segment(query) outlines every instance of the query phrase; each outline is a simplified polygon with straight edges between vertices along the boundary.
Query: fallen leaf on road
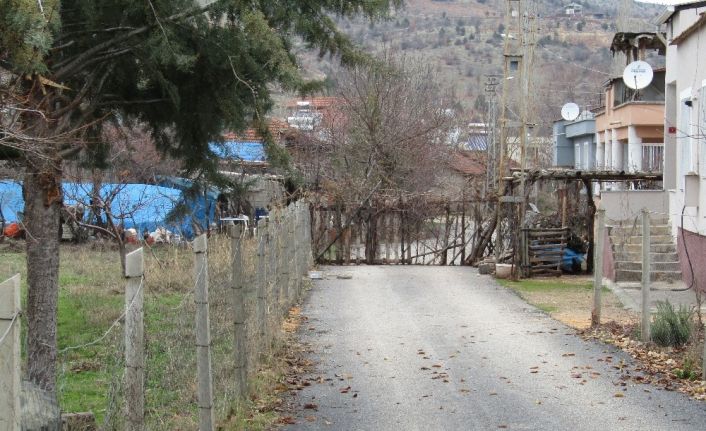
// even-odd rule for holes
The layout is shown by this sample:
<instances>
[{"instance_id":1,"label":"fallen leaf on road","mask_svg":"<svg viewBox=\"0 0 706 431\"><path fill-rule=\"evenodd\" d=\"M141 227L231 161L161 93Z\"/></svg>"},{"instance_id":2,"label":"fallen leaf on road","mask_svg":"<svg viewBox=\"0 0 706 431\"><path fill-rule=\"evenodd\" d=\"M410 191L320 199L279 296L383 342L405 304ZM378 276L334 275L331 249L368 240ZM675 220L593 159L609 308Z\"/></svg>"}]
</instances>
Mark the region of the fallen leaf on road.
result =
<instances>
[{"instance_id":1,"label":"fallen leaf on road","mask_svg":"<svg viewBox=\"0 0 706 431\"><path fill-rule=\"evenodd\" d=\"M348 393L351 389L351 388L349 385L348 387L340 389L339 393Z\"/></svg>"},{"instance_id":2,"label":"fallen leaf on road","mask_svg":"<svg viewBox=\"0 0 706 431\"><path fill-rule=\"evenodd\" d=\"M575 356L575 353L565 353L561 355L564 357L568 357Z\"/></svg>"},{"instance_id":3,"label":"fallen leaf on road","mask_svg":"<svg viewBox=\"0 0 706 431\"><path fill-rule=\"evenodd\" d=\"M284 424L287 425L292 424L296 424L296 421L290 416L286 416L284 417L280 417L277 422L280 424Z\"/></svg>"},{"instance_id":4,"label":"fallen leaf on road","mask_svg":"<svg viewBox=\"0 0 706 431\"><path fill-rule=\"evenodd\" d=\"M614 397L619 398L620 398L624 397L624 393L620 392L614 394Z\"/></svg>"},{"instance_id":5,"label":"fallen leaf on road","mask_svg":"<svg viewBox=\"0 0 706 431\"><path fill-rule=\"evenodd\" d=\"M314 416L309 416L305 418L308 422L314 422L316 421L316 417Z\"/></svg>"},{"instance_id":6,"label":"fallen leaf on road","mask_svg":"<svg viewBox=\"0 0 706 431\"><path fill-rule=\"evenodd\" d=\"M314 410L318 410L318 405L313 403L308 403L303 406L304 409Z\"/></svg>"},{"instance_id":7,"label":"fallen leaf on road","mask_svg":"<svg viewBox=\"0 0 706 431\"><path fill-rule=\"evenodd\" d=\"M421 367L421 370L430 370L430 368L426 367Z\"/></svg>"}]
</instances>

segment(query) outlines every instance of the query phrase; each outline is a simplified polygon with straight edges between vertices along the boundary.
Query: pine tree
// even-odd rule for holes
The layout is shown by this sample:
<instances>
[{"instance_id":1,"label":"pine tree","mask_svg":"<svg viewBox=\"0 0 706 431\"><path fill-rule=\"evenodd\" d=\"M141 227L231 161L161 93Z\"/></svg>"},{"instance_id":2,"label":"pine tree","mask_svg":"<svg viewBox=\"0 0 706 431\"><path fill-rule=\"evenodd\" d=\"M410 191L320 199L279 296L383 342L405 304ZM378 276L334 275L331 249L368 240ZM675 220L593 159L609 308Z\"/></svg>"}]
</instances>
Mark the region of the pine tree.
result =
<instances>
[{"instance_id":1,"label":"pine tree","mask_svg":"<svg viewBox=\"0 0 706 431\"><path fill-rule=\"evenodd\" d=\"M295 35L309 47L318 49L321 55L336 54L348 65L366 59L336 27L333 16L346 17L361 14L373 19L383 16L401 0L254 0L4 0L0 12L0 77L11 77L0 81L0 101L10 108L7 121L0 121L5 133L0 135L0 147L21 152L25 168L24 187L28 274L28 372L30 380L51 392L55 385L56 343L62 162L84 153L105 153L100 137L102 125L108 120L137 121L147 124L160 150L184 160L187 171L215 166L207 143L218 140L225 129L240 130L254 122L264 129L262 118L272 105L270 90L272 83L289 90L305 90L313 85L300 77L293 49Z\"/></svg>"}]
</instances>

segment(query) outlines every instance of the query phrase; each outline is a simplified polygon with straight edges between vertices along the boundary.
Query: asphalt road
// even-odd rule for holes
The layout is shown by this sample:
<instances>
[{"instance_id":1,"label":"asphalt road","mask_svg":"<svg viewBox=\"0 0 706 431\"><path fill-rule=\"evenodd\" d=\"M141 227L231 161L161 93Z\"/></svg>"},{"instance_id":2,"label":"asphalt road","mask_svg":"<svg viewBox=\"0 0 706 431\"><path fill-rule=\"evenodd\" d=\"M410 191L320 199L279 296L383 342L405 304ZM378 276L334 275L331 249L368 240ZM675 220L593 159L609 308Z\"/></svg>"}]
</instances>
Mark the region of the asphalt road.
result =
<instances>
[{"instance_id":1,"label":"asphalt road","mask_svg":"<svg viewBox=\"0 0 706 431\"><path fill-rule=\"evenodd\" d=\"M572 330L558 323L475 270L461 267L370 267L322 268L328 279L315 282L302 311L309 319L301 328L301 340L311 345L314 371L305 378L311 383L289 401L294 405L296 424L287 426L286 430L484 430L501 429L548 430L706 430L706 403L694 401L683 395L624 379L631 367L630 358L612 347L580 339ZM335 279L336 273L351 273L350 280Z\"/></svg>"}]
</instances>

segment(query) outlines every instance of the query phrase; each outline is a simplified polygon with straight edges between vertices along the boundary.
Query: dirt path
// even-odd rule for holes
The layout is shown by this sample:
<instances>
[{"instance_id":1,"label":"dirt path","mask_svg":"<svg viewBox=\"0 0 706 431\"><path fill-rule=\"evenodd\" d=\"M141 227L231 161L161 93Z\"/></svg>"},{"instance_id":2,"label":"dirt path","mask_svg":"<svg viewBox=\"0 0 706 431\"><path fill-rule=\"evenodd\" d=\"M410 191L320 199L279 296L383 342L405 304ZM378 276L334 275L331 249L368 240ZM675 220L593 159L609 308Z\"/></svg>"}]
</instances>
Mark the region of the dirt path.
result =
<instances>
[{"instance_id":1,"label":"dirt path","mask_svg":"<svg viewBox=\"0 0 706 431\"><path fill-rule=\"evenodd\" d=\"M631 370L630 358L611 347L582 340L572 330L525 303L514 294L466 267L381 267L323 268L329 279L316 282L302 311L310 320L301 329L301 340L312 345L315 368L306 378L311 384L291 399L296 423L285 428L289 430L487 430L491 429L572 430L618 429L623 430L703 430L706 426L706 404L647 385L635 385L623 376ZM350 280L335 279L335 273L352 273Z\"/></svg>"}]
</instances>

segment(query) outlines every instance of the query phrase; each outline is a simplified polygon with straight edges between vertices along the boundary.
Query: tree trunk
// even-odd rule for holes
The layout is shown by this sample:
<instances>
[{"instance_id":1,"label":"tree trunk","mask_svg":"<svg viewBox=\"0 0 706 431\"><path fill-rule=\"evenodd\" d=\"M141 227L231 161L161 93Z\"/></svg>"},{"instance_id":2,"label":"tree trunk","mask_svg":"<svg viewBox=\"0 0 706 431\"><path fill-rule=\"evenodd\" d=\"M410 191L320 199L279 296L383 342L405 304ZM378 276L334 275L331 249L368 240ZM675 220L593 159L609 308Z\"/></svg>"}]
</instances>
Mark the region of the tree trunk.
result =
<instances>
[{"instance_id":1,"label":"tree trunk","mask_svg":"<svg viewBox=\"0 0 706 431\"><path fill-rule=\"evenodd\" d=\"M587 236L588 248L586 257L587 267L587 273L593 273L593 256L596 251L594 247L595 245L594 230L594 223L596 211L596 206L593 197L593 193L591 185L591 181L587 179L583 179L583 183L585 187L588 209L586 216ZM597 251L602 253L602 250Z\"/></svg>"},{"instance_id":2,"label":"tree trunk","mask_svg":"<svg viewBox=\"0 0 706 431\"><path fill-rule=\"evenodd\" d=\"M448 202L445 207L445 226L443 244L443 251L440 257L440 265L444 266L448 264L448 256L449 238L451 225L450 216L450 207Z\"/></svg>"},{"instance_id":3,"label":"tree trunk","mask_svg":"<svg viewBox=\"0 0 706 431\"><path fill-rule=\"evenodd\" d=\"M483 257L484 252L491 240L493 233L496 230L498 219L499 208L500 202L496 206L494 213L490 218L488 226L483 230L481 221L478 228L481 232L479 239L475 246L472 250L466 261L467 265L473 265Z\"/></svg>"},{"instance_id":4,"label":"tree trunk","mask_svg":"<svg viewBox=\"0 0 706 431\"><path fill-rule=\"evenodd\" d=\"M366 263L370 265L374 264L377 257L377 250L378 246L377 235L377 226L378 222L377 209L375 208L368 208L368 228L366 232Z\"/></svg>"},{"instance_id":5,"label":"tree trunk","mask_svg":"<svg viewBox=\"0 0 706 431\"><path fill-rule=\"evenodd\" d=\"M60 160L44 160L40 158L28 156L23 189L25 205L24 220L26 235L28 294L26 313L28 325L27 336L28 376L30 381L52 393L55 389L56 374L57 340L56 336L58 291L59 260L60 211L62 203L62 173Z\"/></svg>"}]
</instances>

